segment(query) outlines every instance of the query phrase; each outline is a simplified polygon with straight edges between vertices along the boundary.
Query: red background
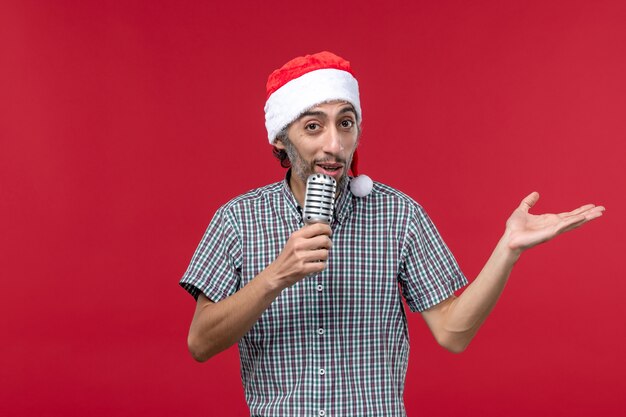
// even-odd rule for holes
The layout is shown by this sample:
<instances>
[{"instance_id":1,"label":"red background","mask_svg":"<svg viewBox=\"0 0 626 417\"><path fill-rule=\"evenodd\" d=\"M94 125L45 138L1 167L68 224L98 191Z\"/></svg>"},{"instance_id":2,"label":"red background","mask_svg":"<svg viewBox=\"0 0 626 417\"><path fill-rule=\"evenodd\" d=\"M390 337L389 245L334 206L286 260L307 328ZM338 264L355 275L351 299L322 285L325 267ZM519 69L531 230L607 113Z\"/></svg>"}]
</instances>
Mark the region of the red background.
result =
<instances>
[{"instance_id":1,"label":"red background","mask_svg":"<svg viewBox=\"0 0 626 417\"><path fill-rule=\"evenodd\" d=\"M466 353L456 356L439 349L417 314L410 318L412 349L406 389L408 415L555 416L606 416L626 413L624 276L626 93L626 3L622 1L425 1L373 3L317 1L311 2L269 1L231 2L2 1L0 5L0 255L2 282L0 297L0 415L15 416L151 415L155 416L242 415L246 413L235 347L204 364L195 364L186 350L186 334L195 303L177 284L214 211L228 199L252 188L283 178L266 142L263 120L266 75L293 56L329 49L351 60L360 81L365 121L361 149L361 171L408 193L425 206L470 279L477 274L503 230L505 218L532 189L543 193L536 212L569 210L589 201L607 206L605 217L522 256L499 305Z\"/></svg>"}]
</instances>

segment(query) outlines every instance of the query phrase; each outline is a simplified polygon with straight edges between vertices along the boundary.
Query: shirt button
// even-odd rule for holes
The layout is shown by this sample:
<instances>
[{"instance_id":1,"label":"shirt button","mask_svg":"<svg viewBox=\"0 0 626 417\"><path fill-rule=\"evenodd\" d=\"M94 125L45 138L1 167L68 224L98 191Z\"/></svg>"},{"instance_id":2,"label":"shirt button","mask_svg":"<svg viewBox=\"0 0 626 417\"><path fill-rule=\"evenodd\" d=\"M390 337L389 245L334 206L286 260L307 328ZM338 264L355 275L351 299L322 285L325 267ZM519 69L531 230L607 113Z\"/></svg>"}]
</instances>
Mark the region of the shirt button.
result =
<instances>
[{"instance_id":1,"label":"shirt button","mask_svg":"<svg viewBox=\"0 0 626 417\"><path fill-rule=\"evenodd\" d=\"M317 291L322 291L323 289L323 285L319 284L318 286L317 284Z\"/></svg>"},{"instance_id":2,"label":"shirt button","mask_svg":"<svg viewBox=\"0 0 626 417\"><path fill-rule=\"evenodd\" d=\"M317 331L319 335L323 335L324 334L324 330L323 328L319 328L318 331Z\"/></svg>"},{"instance_id":3,"label":"shirt button","mask_svg":"<svg viewBox=\"0 0 626 417\"><path fill-rule=\"evenodd\" d=\"M325 410L319 410L319 415L320 417L324 417L326 415Z\"/></svg>"},{"instance_id":4,"label":"shirt button","mask_svg":"<svg viewBox=\"0 0 626 417\"><path fill-rule=\"evenodd\" d=\"M323 376L324 374L325 376L325 369L321 368L320 370L319 368L319 375Z\"/></svg>"}]
</instances>

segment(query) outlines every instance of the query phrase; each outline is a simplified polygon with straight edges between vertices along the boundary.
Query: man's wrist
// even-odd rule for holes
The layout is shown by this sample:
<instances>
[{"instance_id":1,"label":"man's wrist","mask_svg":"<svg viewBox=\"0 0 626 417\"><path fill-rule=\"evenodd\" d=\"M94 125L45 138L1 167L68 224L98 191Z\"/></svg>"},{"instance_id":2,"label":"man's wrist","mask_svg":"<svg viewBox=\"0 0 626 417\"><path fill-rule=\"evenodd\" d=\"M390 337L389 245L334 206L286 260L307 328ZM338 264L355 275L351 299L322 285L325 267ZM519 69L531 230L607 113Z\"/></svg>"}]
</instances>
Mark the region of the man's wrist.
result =
<instances>
[{"instance_id":1,"label":"man's wrist","mask_svg":"<svg viewBox=\"0 0 626 417\"><path fill-rule=\"evenodd\" d=\"M504 260L512 266L518 261L523 251L523 249L517 247L513 247L511 243L511 232L507 229L504 234L500 240L498 244L498 248L502 255Z\"/></svg>"},{"instance_id":2,"label":"man's wrist","mask_svg":"<svg viewBox=\"0 0 626 417\"><path fill-rule=\"evenodd\" d=\"M260 273L255 279L260 283L258 284L262 287L262 291L270 296L275 297L284 289L284 285L282 285L283 280L280 279L273 269L273 265L271 263L267 268Z\"/></svg>"}]
</instances>

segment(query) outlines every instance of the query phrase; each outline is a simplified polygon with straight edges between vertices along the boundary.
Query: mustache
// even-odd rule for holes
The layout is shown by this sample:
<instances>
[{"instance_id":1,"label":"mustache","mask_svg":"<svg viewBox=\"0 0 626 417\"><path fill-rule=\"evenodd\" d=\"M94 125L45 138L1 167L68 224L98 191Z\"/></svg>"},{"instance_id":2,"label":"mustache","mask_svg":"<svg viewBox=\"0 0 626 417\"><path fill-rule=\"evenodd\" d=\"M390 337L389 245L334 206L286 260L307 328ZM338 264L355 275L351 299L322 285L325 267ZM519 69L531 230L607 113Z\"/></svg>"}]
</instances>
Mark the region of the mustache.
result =
<instances>
[{"instance_id":1,"label":"mustache","mask_svg":"<svg viewBox=\"0 0 626 417\"><path fill-rule=\"evenodd\" d=\"M341 164L345 166L347 161L343 158L333 158L327 157L329 158L317 159L313 161L314 166L315 164L332 163Z\"/></svg>"}]
</instances>

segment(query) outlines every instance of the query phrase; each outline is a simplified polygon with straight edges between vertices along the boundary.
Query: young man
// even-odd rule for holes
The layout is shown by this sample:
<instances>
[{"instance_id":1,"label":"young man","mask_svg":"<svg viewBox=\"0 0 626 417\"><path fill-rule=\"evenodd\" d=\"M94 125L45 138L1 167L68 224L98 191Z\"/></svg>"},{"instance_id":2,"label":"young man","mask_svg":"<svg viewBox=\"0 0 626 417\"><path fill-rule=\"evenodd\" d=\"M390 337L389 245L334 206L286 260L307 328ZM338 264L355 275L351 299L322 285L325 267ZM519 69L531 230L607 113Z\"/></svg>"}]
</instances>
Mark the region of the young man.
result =
<instances>
[{"instance_id":1,"label":"young man","mask_svg":"<svg viewBox=\"0 0 626 417\"><path fill-rule=\"evenodd\" d=\"M283 166L291 166L285 180L241 195L218 209L180 284L198 300L188 339L190 352L198 361L204 361L238 341L245 394L252 416L310 416L405 415L403 395L409 348L406 319L401 300L403 296L412 311L419 311L439 344L453 352L463 351L493 308L521 252L600 216L605 208L587 205L568 213L535 216L528 213L539 197L537 192L527 196L507 221L505 232L483 270L459 298L453 293L468 282L422 207L402 193L380 183L368 184L366 177L349 177L349 169L356 176L356 154L362 117L358 86L348 62L328 52L294 59L270 75L265 109L268 138ZM301 214L307 177L315 172L333 176L338 183L333 224L304 225Z\"/></svg>"}]
</instances>

